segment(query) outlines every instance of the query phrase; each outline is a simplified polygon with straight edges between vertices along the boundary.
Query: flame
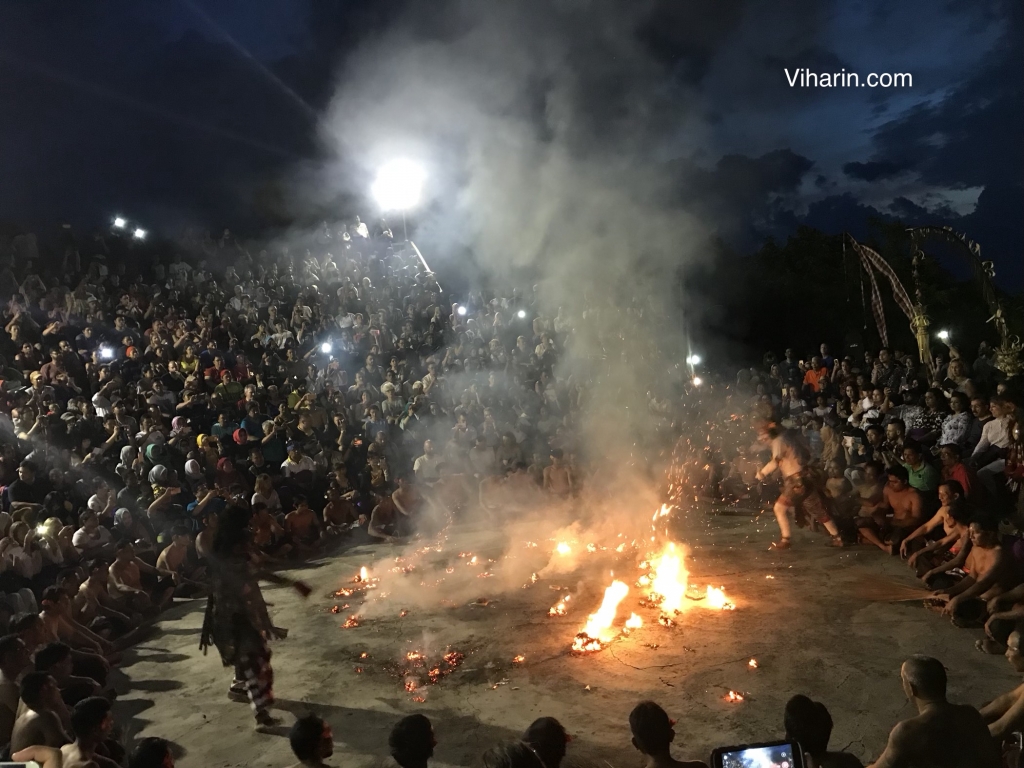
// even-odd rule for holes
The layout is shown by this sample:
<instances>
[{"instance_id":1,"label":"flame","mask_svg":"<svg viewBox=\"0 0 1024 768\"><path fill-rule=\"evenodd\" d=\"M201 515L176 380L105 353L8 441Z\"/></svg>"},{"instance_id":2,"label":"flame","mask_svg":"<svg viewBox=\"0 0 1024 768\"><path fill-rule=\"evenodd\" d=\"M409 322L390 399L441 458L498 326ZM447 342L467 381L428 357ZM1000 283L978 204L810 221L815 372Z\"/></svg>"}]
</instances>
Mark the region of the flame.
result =
<instances>
[{"instance_id":1,"label":"flame","mask_svg":"<svg viewBox=\"0 0 1024 768\"><path fill-rule=\"evenodd\" d=\"M661 609L667 613L679 611L686 592L688 575L683 560L683 554L678 552L674 543L669 542L654 563L654 577L651 583L652 589L661 599Z\"/></svg>"},{"instance_id":2,"label":"flame","mask_svg":"<svg viewBox=\"0 0 1024 768\"><path fill-rule=\"evenodd\" d=\"M474 565L478 562L478 558L475 554L469 561L469 565Z\"/></svg>"},{"instance_id":3,"label":"flame","mask_svg":"<svg viewBox=\"0 0 1024 768\"><path fill-rule=\"evenodd\" d=\"M406 653L406 659L410 661L414 661L423 659L423 654L417 651L411 651Z\"/></svg>"},{"instance_id":4,"label":"flame","mask_svg":"<svg viewBox=\"0 0 1024 768\"><path fill-rule=\"evenodd\" d=\"M359 617L356 615L350 615L346 620L341 626L343 628L353 628L359 626Z\"/></svg>"},{"instance_id":5,"label":"flame","mask_svg":"<svg viewBox=\"0 0 1024 768\"><path fill-rule=\"evenodd\" d=\"M730 703L739 703L744 701L744 696L737 692L730 690L723 699Z\"/></svg>"},{"instance_id":6,"label":"flame","mask_svg":"<svg viewBox=\"0 0 1024 768\"><path fill-rule=\"evenodd\" d=\"M728 599L725 594L723 588L716 588L709 585L707 588L707 597L709 607L720 610L735 610L735 604Z\"/></svg>"},{"instance_id":7,"label":"flame","mask_svg":"<svg viewBox=\"0 0 1024 768\"><path fill-rule=\"evenodd\" d=\"M360 655L360 658L363 659L370 657L368 656L370 655L366 652L362 652Z\"/></svg>"},{"instance_id":8,"label":"flame","mask_svg":"<svg viewBox=\"0 0 1024 768\"><path fill-rule=\"evenodd\" d=\"M563 556L571 553L571 549L568 543L564 542L559 542L556 547L555 552Z\"/></svg>"},{"instance_id":9,"label":"flame","mask_svg":"<svg viewBox=\"0 0 1024 768\"><path fill-rule=\"evenodd\" d=\"M612 639L615 634L612 627L619 605L629 592L628 586L623 582L616 580L606 590L601 605L597 611L589 616L586 624L582 631L578 633L573 643L573 650L580 651L600 650L604 644Z\"/></svg>"},{"instance_id":10,"label":"flame","mask_svg":"<svg viewBox=\"0 0 1024 768\"><path fill-rule=\"evenodd\" d=\"M363 565L360 569L358 577L353 581L360 582L365 582L369 580L369 573L368 569Z\"/></svg>"},{"instance_id":11,"label":"flame","mask_svg":"<svg viewBox=\"0 0 1024 768\"><path fill-rule=\"evenodd\" d=\"M757 669L759 665L756 659L755 658L751 658L748 663L748 667L752 669Z\"/></svg>"},{"instance_id":12,"label":"flame","mask_svg":"<svg viewBox=\"0 0 1024 768\"><path fill-rule=\"evenodd\" d=\"M512 660L513 665L514 664L520 664L524 662L525 660L525 656L520 654L521 655L516 655Z\"/></svg>"},{"instance_id":13,"label":"flame","mask_svg":"<svg viewBox=\"0 0 1024 768\"><path fill-rule=\"evenodd\" d=\"M593 553L597 551L597 547L594 543L590 543L586 545L586 549L588 553Z\"/></svg>"},{"instance_id":14,"label":"flame","mask_svg":"<svg viewBox=\"0 0 1024 768\"><path fill-rule=\"evenodd\" d=\"M629 629L637 629L643 626L643 620L636 613L632 613L629 619L625 622L625 627Z\"/></svg>"}]
</instances>

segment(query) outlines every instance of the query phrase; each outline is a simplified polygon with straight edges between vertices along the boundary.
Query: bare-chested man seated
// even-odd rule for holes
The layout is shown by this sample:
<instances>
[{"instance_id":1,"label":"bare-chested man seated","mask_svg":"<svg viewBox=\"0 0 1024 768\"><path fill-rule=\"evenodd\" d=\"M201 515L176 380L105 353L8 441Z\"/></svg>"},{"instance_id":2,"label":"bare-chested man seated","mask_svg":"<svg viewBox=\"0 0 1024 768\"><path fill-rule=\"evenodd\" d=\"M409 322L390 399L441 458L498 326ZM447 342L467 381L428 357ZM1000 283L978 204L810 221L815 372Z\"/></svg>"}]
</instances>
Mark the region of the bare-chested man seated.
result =
<instances>
[{"instance_id":1,"label":"bare-chested man seated","mask_svg":"<svg viewBox=\"0 0 1024 768\"><path fill-rule=\"evenodd\" d=\"M883 502L872 513L858 518L855 523L861 536L870 543L891 554L895 555L899 550L903 540L923 522L924 514L921 496L918 491L909 485L909 476L907 470L899 465L895 465L887 470L888 480L883 493Z\"/></svg>"},{"instance_id":2,"label":"bare-chested man seated","mask_svg":"<svg viewBox=\"0 0 1024 768\"><path fill-rule=\"evenodd\" d=\"M25 708L15 723L11 738L11 751L17 751L35 745L43 745L53 747L61 747L71 741L67 734L71 729L70 714L63 700L56 682L49 674L42 672L29 672L23 678L20 684L21 698Z\"/></svg>"},{"instance_id":3,"label":"bare-chested man seated","mask_svg":"<svg viewBox=\"0 0 1024 768\"><path fill-rule=\"evenodd\" d=\"M545 491L559 498L568 498L575 492L575 481L571 469L563 463L563 453L561 449L555 448L550 452L551 464L543 469L543 487Z\"/></svg>"},{"instance_id":4,"label":"bare-chested man seated","mask_svg":"<svg viewBox=\"0 0 1024 768\"><path fill-rule=\"evenodd\" d=\"M977 519L970 524L971 547L963 567L965 575L960 580L948 587L940 587L935 594L936 598L949 597L942 614L951 616L955 625L963 627L982 625L987 618L987 601L1013 589L1020 584L1020 578L1012 553L1001 544L996 523L985 519Z\"/></svg>"},{"instance_id":5,"label":"bare-chested man seated","mask_svg":"<svg viewBox=\"0 0 1024 768\"><path fill-rule=\"evenodd\" d=\"M1007 692L981 708L980 713L994 739L1001 743L1009 740L1014 733L1024 730L1024 683ZM1017 673L1024 674L1024 654L1021 649L1022 632L1024 632L1024 624L1018 624L1007 638L1005 656Z\"/></svg>"},{"instance_id":6,"label":"bare-chested man seated","mask_svg":"<svg viewBox=\"0 0 1024 768\"><path fill-rule=\"evenodd\" d=\"M632 735L632 744L645 757L645 768L707 768L705 763L698 761L677 761L671 756L670 747L675 738L674 724L662 707L651 701L644 701L634 707L629 716L629 722Z\"/></svg>"},{"instance_id":7,"label":"bare-chested man seated","mask_svg":"<svg viewBox=\"0 0 1024 768\"><path fill-rule=\"evenodd\" d=\"M935 567L958 553L957 543L963 536L966 531L970 514L964 503L962 486L956 481L945 481L938 487L938 495L941 507L933 516L904 539L900 548L901 556L907 558L909 566L917 569L920 574Z\"/></svg>"},{"instance_id":8,"label":"bare-chested man seated","mask_svg":"<svg viewBox=\"0 0 1024 768\"><path fill-rule=\"evenodd\" d=\"M935 658L917 655L907 660L901 667L901 676L904 692L918 710L918 715L897 724L891 732L883 754L868 768L895 768L925 766L932 768L998 768L1002 765L999 748L978 711L971 706L950 704L946 699L947 676L944 665Z\"/></svg>"}]
</instances>

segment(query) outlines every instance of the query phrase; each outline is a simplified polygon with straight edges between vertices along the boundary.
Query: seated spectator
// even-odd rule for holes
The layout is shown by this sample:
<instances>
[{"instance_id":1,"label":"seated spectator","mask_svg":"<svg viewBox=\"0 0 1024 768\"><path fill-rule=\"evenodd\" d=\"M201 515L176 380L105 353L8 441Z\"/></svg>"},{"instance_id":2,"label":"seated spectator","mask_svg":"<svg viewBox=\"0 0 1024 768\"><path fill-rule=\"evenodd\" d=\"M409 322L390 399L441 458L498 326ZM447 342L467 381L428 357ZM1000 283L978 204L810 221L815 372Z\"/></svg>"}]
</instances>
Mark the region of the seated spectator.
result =
<instances>
[{"instance_id":1,"label":"seated spectator","mask_svg":"<svg viewBox=\"0 0 1024 768\"><path fill-rule=\"evenodd\" d=\"M103 689L94 679L73 675L74 663L72 649L66 643L54 642L44 646L37 651L34 662L36 672L45 673L51 676L57 685L65 704L72 706L79 701L90 696L103 695Z\"/></svg>"},{"instance_id":2,"label":"seated spectator","mask_svg":"<svg viewBox=\"0 0 1024 768\"><path fill-rule=\"evenodd\" d=\"M890 734L887 745L881 756L868 768L887 768L904 765L969 766L976 768L1000 768L1002 762L998 746L978 711L968 705L953 705L946 700L947 677L944 665L936 659L919 655L910 657L901 667L901 678L904 691L918 709L918 715L896 725Z\"/></svg>"},{"instance_id":3,"label":"seated spectator","mask_svg":"<svg viewBox=\"0 0 1024 768\"><path fill-rule=\"evenodd\" d=\"M128 762L128 768L174 768L174 757L169 744L165 739L153 736L142 738L130 755Z\"/></svg>"},{"instance_id":4,"label":"seated spectator","mask_svg":"<svg viewBox=\"0 0 1024 768\"><path fill-rule=\"evenodd\" d=\"M566 748L570 738L568 734L560 722L554 718L548 717L542 717L530 724L524 733L522 739L539 757L545 768L559 768L562 761L566 754Z\"/></svg>"},{"instance_id":5,"label":"seated spectator","mask_svg":"<svg viewBox=\"0 0 1024 768\"><path fill-rule=\"evenodd\" d=\"M698 761L677 761L671 757L670 746L675 739L674 723L669 718L665 710L652 701L644 701L634 707L629 716L629 723L632 735L632 745L644 756L646 768L707 768L705 763Z\"/></svg>"},{"instance_id":6,"label":"seated spectator","mask_svg":"<svg viewBox=\"0 0 1024 768\"><path fill-rule=\"evenodd\" d=\"M809 764L809 768L863 768L861 762L853 755L843 752L829 752L827 748L833 727L833 722L830 714L824 704L814 701L803 695L795 695L786 703L784 717L785 737L787 741L796 741L813 762Z\"/></svg>"},{"instance_id":7,"label":"seated spectator","mask_svg":"<svg viewBox=\"0 0 1024 768\"><path fill-rule=\"evenodd\" d=\"M930 573L932 578L950 567L949 562L970 546L970 536L969 525L971 518L970 511L959 494L959 484L951 481L940 485L939 492L942 503L940 509L932 519L918 530L930 526L931 540L908 557L908 564L927 582ZM938 525L943 526L940 531Z\"/></svg>"},{"instance_id":8,"label":"seated spectator","mask_svg":"<svg viewBox=\"0 0 1024 768\"><path fill-rule=\"evenodd\" d=\"M855 522L860 534L865 540L893 556L899 552L903 540L923 522L924 515L921 497L918 491L909 485L909 474L903 466L895 465L888 470L888 481L884 489L882 503L874 509L870 516L862 515Z\"/></svg>"},{"instance_id":9,"label":"seated spectator","mask_svg":"<svg viewBox=\"0 0 1024 768\"><path fill-rule=\"evenodd\" d=\"M423 715L417 714L404 717L395 724L388 737L388 745L391 756L401 768L426 768L437 743L433 733L430 720Z\"/></svg>"},{"instance_id":10,"label":"seated spectator","mask_svg":"<svg viewBox=\"0 0 1024 768\"><path fill-rule=\"evenodd\" d=\"M15 634L0 636L0 745L9 743L16 718L20 695L19 678L30 666L29 654L24 642Z\"/></svg>"},{"instance_id":11,"label":"seated spectator","mask_svg":"<svg viewBox=\"0 0 1024 768\"><path fill-rule=\"evenodd\" d=\"M24 707L23 712L16 721L11 736L11 751L16 752L34 745L39 745L60 748L70 741L68 734L72 729L69 711L62 698L56 682L50 675L44 672L28 672L22 679L20 685L20 698Z\"/></svg>"},{"instance_id":12,"label":"seated spectator","mask_svg":"<svg viewBox=\"0 0 1024 768\"><path fill-rule=\"evenodd\" d=\"M962 461L961 449L955 444L941 445L939 453L943 481L956 481L962 489L962 495L964 499L974 503L984 499L984 490L979 484L976 472Z\"/></svg>"},{"instance_id":13,"label":"seated spectator","mask_svg":"<svg viewBox=\"0 0 1024 768\"><path fill-rule=\"evenodd\" d=\"M81 557L88 559L109 556L114 553L113 539L110 531L100 525L99 519L95 512L88 510L84 510L79 517L79 527L73 535L72 544Z\"/></svg>"},{"instance_id":14,"label":"seated spectator","mask_svg":"<svg viewBox=\"0 0 1024 768\"><path fill-rule=\"evenodd\" d=\"M535 752L524 742L517 741L494 746L485 752L482 757L483 768L545 768Z\"/></svg>"},{"instance_id":15,"label":"seated spectator","mask_svg":"<svg viewBox=\"0 0 1024 768\"><path fill-rule=\"evenodd\" d=\"M297 553L304 554L313 550L324 535L323 527L315 512L311 509L305 496L297 495L295 499L295 508L285 516L285 528Z\"/></svg>"},{"instance_id":16,"label":"seated spectator","mask_svg":"<svg viewBox=\"0 0 1024 768\"><path fill-rule=\"evenodd\" d=\"M997 525L989 520L975 519L970 524L970 547L963 566L964 577L958 579L950 570L946 572L947 578L943 584L939 584L939 576L934 581L939 590L935 594L949 596L942 614L950 615L957 626L982 626L987 618L987 601L1013 589L1021 582L1018 568L1011 551L1000 542Z\"/></svg>"},{"instance_id":17,"label":"seated spectator","mask_svg":"<svg viewBox=\"0 0 1024 768\"><path fill-rule=\"evenodd\" d=\"M93 632L109 641L127 635L141 620L141 614L129 615L118 610L120 604L108 593L109 569L109 561L97 559L87 564L88 576L72 599L72 614L75 621L87 627Z\"/></svg>"},{"instance_id":18,"label":"seated spectator","mask_svg":"<svg viewBox=\"0 0 1024 768\"><path fill-rule=\"evenodd\" d=\"M289 742L293 753L300 762L290 768L325 768L324 760L333 754L333 737L330 726L321 718L311 714L297 719L289 733Z\"/></svg>"},{"instance_id":19,"label":"seated spectator","mask_svg":"<svg viewBox=\"0 0 1024 768\"><path fill-rule=\"evenodd\" d=\"M112 596L121 601L130 612L155 613L168 605L173 597L175 587L179 580L177 575L149 565L136 556L133 544L129 541L123 540L116 545L115 558L109 569L108 590Z\"/></svg>"},{"instance_id":20,"label":"seated spectator","mask_svg":"<svg viewBox=\"0 0 1024 768\"><path fill-rule=\"evenodd\" d=\"M101 697L90 697L79 702L72 708L70 716L71 728L76 737L73 743L65 745L61 750L65 764L71 766L82 764L96 763L100 768L115 768L119 763L110 757L110 746L106 743L113 727L110 701Z\"/></svg>"}]
</instances>

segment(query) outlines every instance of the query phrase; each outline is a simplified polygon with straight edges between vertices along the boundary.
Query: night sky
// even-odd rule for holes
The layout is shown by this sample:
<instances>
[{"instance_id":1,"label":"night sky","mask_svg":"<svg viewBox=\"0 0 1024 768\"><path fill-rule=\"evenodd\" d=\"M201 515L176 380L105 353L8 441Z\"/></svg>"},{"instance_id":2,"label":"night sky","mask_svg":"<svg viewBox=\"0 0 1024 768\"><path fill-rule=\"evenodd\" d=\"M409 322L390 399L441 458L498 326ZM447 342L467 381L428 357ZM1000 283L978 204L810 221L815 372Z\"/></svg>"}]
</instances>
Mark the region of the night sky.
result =
<instances>
[{"instance_id":1,"label":"night sky","mask_svg":"<svg viewBox=\"0 0 1024 768\"><path fill-rule=\"evenodd\" d=\"M1018 2L998 0L820 0L782 4L750 2L691 3L638 1L647 17L632 33L640 36L684 115L678 140L657 148L667 162L677 163L703 200L699 213L735 248L754 249L769 236L783 238L803 222L830 232L864 233L870 216L951 225L981 243L984 257L995 260L1000 285L1017 292L1024 276L1024 15ZM388 0L180 0L62 3L45 0L7 0L0 7L0 221L44 228L66 220L80 227L96 226L118 212L167 231L185 224L255 230L263 224L319 216L322 211L302 210L289 195L297 174L327 162L332 151L317 128L353 53L372 43L417 3ZM912 88L790 88L784 69L912 74ZM355 175L347 184L356 195L368 181ZM551 0L579 6L582 0Z\"/></svg>"}]
</instances>

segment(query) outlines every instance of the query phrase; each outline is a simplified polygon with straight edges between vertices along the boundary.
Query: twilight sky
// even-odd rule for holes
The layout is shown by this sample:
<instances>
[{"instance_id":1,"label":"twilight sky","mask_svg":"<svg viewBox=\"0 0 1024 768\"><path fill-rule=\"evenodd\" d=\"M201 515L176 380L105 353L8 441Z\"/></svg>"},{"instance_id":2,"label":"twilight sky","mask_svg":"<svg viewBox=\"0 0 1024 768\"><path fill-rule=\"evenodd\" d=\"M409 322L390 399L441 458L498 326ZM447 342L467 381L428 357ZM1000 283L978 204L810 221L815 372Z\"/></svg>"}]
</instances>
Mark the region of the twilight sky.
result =
<instances>
[{"instance_id":1,"label":"twilight sky","mask_svg":"<svg viewBox=\"0 0 1024 768\"><path fill-rule=\"evenodd\" d=\"M677 106L671 134L659 133L655 153L681 168L686 185L701 198L696 211L734 247L753 249L767 236L784 237L800 224L863 234L870 216L952 225L980 242L1005 288L1020 291L1024 272L1024 11L1013 0L802 0L784 4L735 0L697 4L671 0L636 0L637 13L621 26L650 57L656 94ZM357 195L367 184L357 162L334 166L336 145L324 137L323 120L337 92L348 87L367 51L388 44L395 26L441 46L473 30L461 28L450 8L486 2L434 4L421 0L98 0L72 4L43 0L11 0L0 5L0 220L43 226L67 219L84 228L120 211L158 229L187 223L252 229L264 213L301 218L312 214L292 193L297 180L326 165L353 169L343 186ZM790 88L784 69L821 72L910 73L912 88ZM550 7L598 14L607 3L582 0L550 0ZM599 81L588 93L595 115L605 106ZM583 38L565 32L566 51ZM605 70L614 78L614 49ZM586 59L567 55L567 68Z\"/></svg>"}]
</instances>

